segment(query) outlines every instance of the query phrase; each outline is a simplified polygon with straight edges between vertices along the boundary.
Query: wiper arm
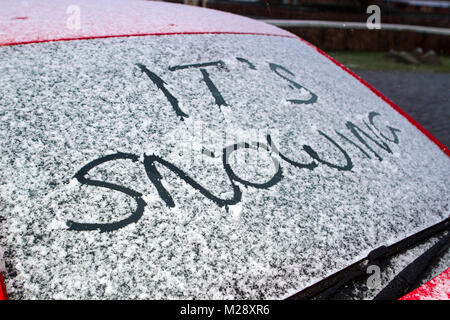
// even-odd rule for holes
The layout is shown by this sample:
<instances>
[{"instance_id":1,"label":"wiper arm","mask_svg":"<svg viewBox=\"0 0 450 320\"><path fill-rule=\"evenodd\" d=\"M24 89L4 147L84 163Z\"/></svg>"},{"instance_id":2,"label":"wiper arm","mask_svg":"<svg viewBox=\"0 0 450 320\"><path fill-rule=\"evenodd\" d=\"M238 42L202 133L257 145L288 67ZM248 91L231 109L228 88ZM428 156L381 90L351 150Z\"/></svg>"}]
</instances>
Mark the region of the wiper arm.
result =
<instances>
[{"instance_id":1,"label":"wiper arm","mask_svg":"<svg viewBox=\"0 0 450 320\"><path fill-rule=\"evenodd\" d=\"M370 265L377 264L386 259L416 245L421 242L443 231L450 229L450 217L430 227L403 239L389 246L382 246L373 250L364 258L310 286L295 294L287 298L289 300L302 300L315 298L320 299L326 299L333 295L341 287L354 279L367 274L367 269Z\"/></svg>"},{"instance_id":2,"label":"wiper arm","mask_svg":"<svg viewBox=\"0 0 450 320\"><path fill-rule=\"evenodd\" d=\"M385 286L377 295L373 300L395 300L403 296L414 288L415 284L420 280L420 276L427 270L428 266L448 248L450 244L450 233L446 233L440 240L424 253L408 265Z\"/></svg>"}]
</instances>

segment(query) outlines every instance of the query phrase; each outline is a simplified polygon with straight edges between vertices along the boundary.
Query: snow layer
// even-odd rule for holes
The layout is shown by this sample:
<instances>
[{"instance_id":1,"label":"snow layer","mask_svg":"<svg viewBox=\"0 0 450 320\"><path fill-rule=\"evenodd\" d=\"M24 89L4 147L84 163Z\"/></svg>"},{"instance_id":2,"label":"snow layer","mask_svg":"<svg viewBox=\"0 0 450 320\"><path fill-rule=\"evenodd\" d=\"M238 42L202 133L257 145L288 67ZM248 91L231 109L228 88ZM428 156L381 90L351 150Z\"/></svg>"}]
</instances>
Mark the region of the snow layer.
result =
<instances>
[{"instance_id":1,"label":"snow layer","mask_svg":"<svg viewBox=\"0 0 450 320\"><path fill-rule=\"evenodd\" d=\"M450 162L447 156L404 118L354 78L298 39L245 35L174 35L88 40L0 47L0 200L3 217L0 246L6 249L7 284L10 298L44 299L61 298L119 298L126 299L167 298L283 298L364 257L372 248L391 243L440 221L449 215L449 194ZM237 143L251 143L255 141L262 143L259 148L242 148L230 154L229 165L241 181L234 180L242 197L227 209L206 197L160 163L156 163L163 186L173 198L174 206L170 207L147 177L143 162L146 156L154 155L172 163L218 198L232 200L234 191L222 162L222 148ZM136 155L136 161L126 159L107 162L90 170L86 177L121 185L140 193L146 204L142 217L136 222L112 232L68 230L67 221L86 223L107 223L127 218L137 207L135 199L121 192L80 183L74 176L88 162L119 151ZM177 99L179 108L187 115L182 122L165 94L143 71L142 66L164 80L166 89ZM218 105L218 95L213 95L199 67L175 70L177 66L217 61L221 64L204 67L226 104ZM378 157L350 132L348 121L362 128L381 145L390 147L391 154L366 138ZM313 170L295 167L295 163L311 163L313 155L321 160ZM283 174L272 186L257 187L273 178L279 168ZM397 129L398 143L391 142L393 135L386 126ZM380 114L373 119L378 131L368 122L372 111ZM352 168L341 151L326 136L340 146L351 160ZM274 145L263 139L269 132Z\"/></svg>"}]
</instances>

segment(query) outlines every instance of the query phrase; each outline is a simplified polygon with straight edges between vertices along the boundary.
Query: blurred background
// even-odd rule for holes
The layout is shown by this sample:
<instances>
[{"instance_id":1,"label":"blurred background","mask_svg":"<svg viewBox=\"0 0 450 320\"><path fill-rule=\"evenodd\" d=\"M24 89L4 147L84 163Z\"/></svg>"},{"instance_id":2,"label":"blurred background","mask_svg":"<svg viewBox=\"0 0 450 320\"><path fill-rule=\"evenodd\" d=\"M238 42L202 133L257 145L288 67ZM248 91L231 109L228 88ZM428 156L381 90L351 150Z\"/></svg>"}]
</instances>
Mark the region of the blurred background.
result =
<instances>
[{"instance_id":1,"label":"blurred background","mask_svg":"<svg viewBox=\"0 0 450 320\"><path fill-rule=\"evenodd\" d=\"M448 147L450 146L450 1L434 0L255 0L166 0L164 1L210 8L246 16L273 24L298 35L326 52L351 69L397 104Z\"/></svg>"}]
</instances>

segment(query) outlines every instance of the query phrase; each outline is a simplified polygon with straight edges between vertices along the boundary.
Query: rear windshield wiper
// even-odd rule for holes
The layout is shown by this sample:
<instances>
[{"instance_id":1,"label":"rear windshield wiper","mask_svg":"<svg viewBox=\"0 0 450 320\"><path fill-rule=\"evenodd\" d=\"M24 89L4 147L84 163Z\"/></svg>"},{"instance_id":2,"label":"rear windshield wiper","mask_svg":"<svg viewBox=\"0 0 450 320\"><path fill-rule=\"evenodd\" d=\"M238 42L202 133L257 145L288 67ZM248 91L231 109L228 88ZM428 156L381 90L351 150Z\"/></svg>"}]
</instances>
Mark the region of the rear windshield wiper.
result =
<instances>
[{"instance_id":1,"label":"rear windshield wiper","mask_svg":"<svg viewBox=\"0 0 450 320\"><path fill-rule=\"evenodd\" d=\"M435 244L424 253L407 266L398 274L375 296L374 300L394 300L403 296L412 290L417 282L419 281L422 274L424 274L428 267L430 265L444 252L448 249L450 242L450 233L447 233Z\"/></svg>"},{"instance_id":2,"label":"rear windshield wiper","mask_svg":"<svg viewBox=\"0 0 450 320\"><path fill-rule=\"evenodd\" d=\"M362 276L367 275L367 268L372 265L378 265L389 258L410 248L440 233L450 229L450 216L444 220L430 227L403 239L389 246L382 246L373 250L364 258L320 281L287 298L289 300L320 299L327 299L334 295L338 290L348 283ZM434 245L400 272L396 277L387 284L375 298L379 300L391 300L399 298L408 292L417 281L431 263L442 253L448 248L450 239L450 233L447 233Z\"/></svg>"}]
</instances>

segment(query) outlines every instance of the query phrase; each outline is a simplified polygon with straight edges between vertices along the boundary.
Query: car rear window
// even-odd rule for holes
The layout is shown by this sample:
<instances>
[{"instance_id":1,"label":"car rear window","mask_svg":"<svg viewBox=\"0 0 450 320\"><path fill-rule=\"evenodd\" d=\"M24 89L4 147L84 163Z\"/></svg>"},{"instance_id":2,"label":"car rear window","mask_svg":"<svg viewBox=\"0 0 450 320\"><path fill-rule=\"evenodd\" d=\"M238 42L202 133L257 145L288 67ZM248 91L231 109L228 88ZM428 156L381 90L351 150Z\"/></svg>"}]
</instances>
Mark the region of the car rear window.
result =
<instances>
[{"instance_id":1,"label":"car rear window","mask_svg":"<svg viewBox=\"0 0 450 320\"><path fill-rule=\"evenodd\" d=\"M0 245L15 276L6 278L10 298L120 298L125 299L148 298L284 298L364 257L371 249L400 239L446 218L449 212L449 157L406 119L364 85L300 39L273 36L204 34L136 37L69 41L0 47L0 191L1 233Z\"/></svg>"}]
</instances>

